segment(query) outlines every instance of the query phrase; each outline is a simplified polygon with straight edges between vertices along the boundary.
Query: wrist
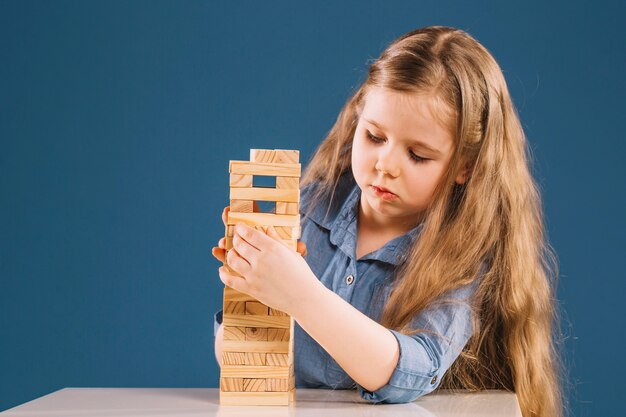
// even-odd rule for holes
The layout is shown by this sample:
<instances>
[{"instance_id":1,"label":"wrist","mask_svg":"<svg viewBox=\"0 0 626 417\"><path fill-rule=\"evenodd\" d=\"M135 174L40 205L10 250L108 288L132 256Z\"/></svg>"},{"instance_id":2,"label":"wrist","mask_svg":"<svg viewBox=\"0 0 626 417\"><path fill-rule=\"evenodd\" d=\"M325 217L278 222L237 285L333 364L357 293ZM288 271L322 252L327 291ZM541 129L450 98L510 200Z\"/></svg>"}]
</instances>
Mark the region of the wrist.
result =
<instances>
[{"instance_id":1,"label":"wrist","mask_svg":"<svg viewBox=\"0 0 626 417\"><path fill-rule=\"evenodd\" d=\"M328 289L311 272L312 278L306 281L308 285L298 289L299 296L295 297L293 305L287 313L297 321L313 313L324 305L324 300L328 293Z\"/></svg>"}]
</instances>

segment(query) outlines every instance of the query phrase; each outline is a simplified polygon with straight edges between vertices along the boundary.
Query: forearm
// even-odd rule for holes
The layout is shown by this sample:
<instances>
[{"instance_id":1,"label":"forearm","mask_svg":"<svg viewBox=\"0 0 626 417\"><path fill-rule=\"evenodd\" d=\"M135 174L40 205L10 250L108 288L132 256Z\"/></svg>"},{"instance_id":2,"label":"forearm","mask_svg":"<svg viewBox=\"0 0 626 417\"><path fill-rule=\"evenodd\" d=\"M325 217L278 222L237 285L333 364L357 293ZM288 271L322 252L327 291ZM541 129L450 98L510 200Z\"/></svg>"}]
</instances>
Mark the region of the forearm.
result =
<instances>
[{"instance_id":1,"label":"forearm","mask_svg":"<svg viewBox=\"0 0 626 417\"><path fill-rule=\"evenodd\" d=\"M399 347L396 339L391 332L355 308L318 281L316 285L307 294L306 301L298 304L292 311L293 317L304 330L323 347L356 382L368 391L374 391L387 384L399 360Z\"/></svg>"}]
</instances>

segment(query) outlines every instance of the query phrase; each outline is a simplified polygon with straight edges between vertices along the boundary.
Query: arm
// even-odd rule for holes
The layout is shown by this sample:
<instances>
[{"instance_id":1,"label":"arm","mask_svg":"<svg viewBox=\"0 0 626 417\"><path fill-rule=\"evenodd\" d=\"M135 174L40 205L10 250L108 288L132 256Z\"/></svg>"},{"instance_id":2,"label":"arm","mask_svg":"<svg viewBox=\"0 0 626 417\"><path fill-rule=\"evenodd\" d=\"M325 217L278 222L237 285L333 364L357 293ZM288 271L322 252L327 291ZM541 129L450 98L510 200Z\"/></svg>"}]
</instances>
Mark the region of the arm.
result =
<instances>
[{"instance_id":1,"label":"arm","mask_svg":"<svg viewBox=\"0 0 626 417\"><path fill-rule=\"evenodd\" d=\"M470 310L460 294L449 294L450 298L461 302L450 304L435 304L418 315L412 324L413 328L429 330L408 336L386 328L367 317L322 284L315 276L304 259L278 241L278 235L270 228L267 235L243 225L238 225L233 240L234 249L228 252L228 264L237 274L230 273L223 267L218 270L224 284L254 297L265 304L292 315L304 330L316 340L361 387L361 395L372 402L407 402L433 390L445 372L456 358L471 335Z\"/></svg>"},{"instance_id":2,"label":"arm","mask_svg":"<svg viewBox=\"0 0 626 417\"><path fill-rule=\"evenodd\" d=\"M413 328L430 330L407 335L386 328L366 316L318 281L319 285L317 289L308 290L308 300L299 304L291 313L302 328L326 350L360 387L361 397L373 402L408 402L435 389L439 384L444 374L458 356L472 334L471 311L468 301L474 290L473 284L452 291L445 296L452 303L435 303L416 316L412 323Z\"/></svg>"},{"instance_id":3,"label":"arm","mask_svg":"<svg viewBox=\"0 0 626 417\"><path fill-rule=\"evenodd\" d=\"M305 292L309 295L292 310L291 314L303 329L325 349L350 376L358 384L370 391L374 391L386 385L398 363L399 355L399 348L397 340L390 331L362 313L315 279L317 285L313 285Z\"/></svg>"}]
</instances>

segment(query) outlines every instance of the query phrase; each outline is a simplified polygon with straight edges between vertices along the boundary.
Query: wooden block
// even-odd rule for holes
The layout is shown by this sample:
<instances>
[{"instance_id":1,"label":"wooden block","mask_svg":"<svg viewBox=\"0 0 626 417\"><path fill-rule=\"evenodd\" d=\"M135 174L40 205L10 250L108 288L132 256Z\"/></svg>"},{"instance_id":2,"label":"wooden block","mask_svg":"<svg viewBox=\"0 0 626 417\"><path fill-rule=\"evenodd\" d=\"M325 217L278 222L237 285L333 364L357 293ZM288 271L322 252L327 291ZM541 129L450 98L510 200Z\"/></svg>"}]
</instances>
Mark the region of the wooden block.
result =
<instances>
[{"instance_id":1,"label":"wooden block","mask_svg":"<svg viewBox=\"0 0 626 417\"><path fill-rule=\"evenodd\" d=\"M229 212L253 213L253 200L237 199L230 199L230 208Z\"/></svg>"},{"instance_id":2,"label":"wooden block","mask_svg":"<svg viewBox=\"0 0 626 417\"><path fill-rule=\"evenodd\" d=\"M250 301L257 301L255 298L247 294L240 292L229 287L225 287L224 290L224 301L239 301L243 302Z\"/></svg>"},{"instance_id":3,"label":"wooden block","mask_svg":"<svg viewBox=\"0 0 626 417\"><path fill-rule=\"evenodd\" d=\"M289 353L289 341L249 341L227 340L222 341L222 352L235 352L240 353L244 352L251 353Z\"/></svg>"},{"instance_id":4,"label":"wooden block","mask_svg":"<svg viewBox=\"0 0 626 417\"><path fill-rule=\"evenodd\" d=\"M245 327L245 340L258 341L268 341L268 328L252 327Z\"/></svg>"},{"instance_id":5,"label":"wooden block","mask_svg":"<svg viewBox=\"0 0 626 417\"><path fill-rule=\"evenodd\" d=\"M268 328L268 341L289 341L291 333L289 329Z\"/></svg>"},{"instance_id":6,"label":"wooden block","mask_svg":"<svg viewBox=\"0 0 626 417\"><path fill-rule=\"evenodd\" d=\"M274 227L278 235L283 239L292 239L296 240L300 238L300 235L301 231L300 227L288 227L276 226Z\"/></svg>"},{"instance_id":7,"label":"wooden block","mask_svg":"<svg viewBox=\"0 0 626 417\"><path fill-rule=\"evenodd\" d=\"M264 304L257 301L249 301L245 302L245 314L250 315L269 315L269 307Z\"/></svg>"},{"instance_id":8,"label":"wooden block","mask_svg":"<svg viewBox=\"0 0 626 417\"><path fill-rule=\"evenodd\" d=\"M266 381L266 392L285 392L289 390L289 382L288 378L281 379L273 378L267 378Z\"/></svg>"},{"instance_id":9,"label":"wooden block","mask_svg":"<svg viewBox=\"0 0 626 417\"><path fill-rule=\"evenodd\" d=\"M244 355L244 361L246 366L262 366L267 364L267 354L265 353L256 353L246 352Z\"/></svg>"},{"instance_id":10,"label":"wooden block","mask_svg":"<svg viewBox=\"0 0 626 417\"><path fill-rule=\"evenodd\" d=\"M246 328L242 327L224 326L223 340L246 340ZM276 338L272 340L277 340Z\"/></svg>"},{"instance_id":11,"label":"wooden block","mask_svg":"<svg viewBox=\"0 0 626 417\"><path fill-rule=\"evenodd\" d=\"M240 174L230 174L230 187L251 187L253 183L253 175L247 174L242 175Z\"/></svg>"},{"instance_id":12,"label":"wooden block","mask_svg":"<svg viewBox=\"0 0 626 417\"><path fill-rule=\"evenodd\" d=\"M243 384L245 393L246 392L265 392L266 390L266 381L265 379L255 378L244 378L244 382Z\"/></svg>"},{"instance_id":13,"label":"wooden block","mask_svg":"<svg viewBox=\"0 0 626 417\"><path fill-rule=\"evenodd\" d=\"M276 214L287 215L295 215L299 214L299 207L298 203L297 203L276 202Z\"/></svg>"},{"instance_id":14,"label":"wooden block","mask_svg":"<svg viewBox=\"0 0 626 417\"><path fill-rule=\"evenodd\" d=\"M267 313L271 316L288 316L288 314L279 310L271 308L269 308L269 313Z\"/></svg>"},{"instance_id":15,"label":"wooden block","mask_svg":"<svg viewBox=\"0 0 626 417\"><path fill-rule=\"evenodd\" d=\"M256 162L279 163L299 163L299 151L295 150L276 150L254 149L250 149L250 161Z\"/></svg>"},{"instance_id":16,"label":"wooden block","mask_svg":"<svg viewBox=\"0 0 626 417\"><path fill-rule=\"evenodd\" d=\"M220 387L223 391L232 392L240 392L244 390L244 378L226 378L222 377L220 380Z\"/></svg>"},{"instance_id":17,"label":"wooden block","mask_svg":"<svg viewBox=\"0 0 626 417\"><path fill-rule=\"evenodd\" d=\"M269 354L268 352L266 359L266 364L269 366L275 366L288 367L289 365L289 355L287 354Z\"/></svg>"},{"instance_id":18,"label":"wooden block","mask_svg":"<svg viewBox=\"0 0 626 417\"><path fill-rule=\"evenodd\" d=\"M256 187L251 187L247 188L230 188L230 200L237 200L272 201L281 202L290 202L294 204L298 203L300 198L299 189L283 189ZM231 211L241 211L232 209L232 201L231 202Z\"/></svg>"},{"instance_id":19,"label":"wooden block","mask_svg":"<svg viewBox=\"0 0 626 417\"><path fill-rule=\"evenodd\" d=\"M224 326L247 327L277 328L290 328L290 318L281 316L238 315L223 313L223 322Z\"/></svg>"},{"instance_id":20,"label":"wooden block","mask_svg":"<svg viewBox=\"0 0 626 417\"><path fill-rule=\"evenodd\" d=\"M225 300L224 305L223 313L230 314L246 315L246 302L244 301L231 301Z\"/></svg>"},{"instance_id":21,"label":"wooden block","mask_svg":"<svg viewBox=\"0 0 626 417\"><path fill-rule=\"evenodd\" d=\"M272 176L295 177L300 177L301 173L301 168L300 164L284 163L264 163L244 161L230 161L230 174L251 175Z\"/></svg>"},{"instance_id":22,"label":"wooden block","mask_svg":"<svg viewBox=\"0 0 626 417\"><path fill-rule=\"evenodd\" d=\"M228 225L235 225L239 222L252 226L262 225L269 226L278 226L282 227L286 226L291 227L300 227L300 215L281 215L270 213L237 213L229 212L227 222Z\"/></svg>"},{"instance_id":23,"label":"wooden block","mask_svg":"<svg viewBox=\"0 0 626 417\"><path fill-rule=\"evenodd\" d=\"M220 391L220 405L228 406L229 405L257 405L278 406L289 405L290 401L293 402L295 398L294 394L290 392L230 392Z\"/></svg>"},{"instance_id":24,"label":"wooden block","mask_svg":"<svg viewBox=\"0 0 626 417\"><path fill-rule=\"evenodd\" d=\"M289 367L283 366L250 366L245 365L241 366L224 366L222 369L222 377L229 378L288 378L289 374Z\"/></svg>"},{"instance_id":25,"label":"wooden block","mask_svg":"<svg viewBox=\"0 0 626 417\"><path fill-rule=\"evenodd\" d=\"M222 351L222 368L226 365L245 365L245 353L241 352L226 352ZM222 343L226 343L225 341Z\"/></svg>"},{"instance_id":26,"label":"wooden block","mask_svg":"<svg viewBox=\"0 0 626 417\"><path fill-rule=\"evenodd\" d=\"M280 177L276 177L276 188L279 189L298 189L299 191L299 178L289 177L282 177L278 176Z\"/></svg>"}]
</instances>

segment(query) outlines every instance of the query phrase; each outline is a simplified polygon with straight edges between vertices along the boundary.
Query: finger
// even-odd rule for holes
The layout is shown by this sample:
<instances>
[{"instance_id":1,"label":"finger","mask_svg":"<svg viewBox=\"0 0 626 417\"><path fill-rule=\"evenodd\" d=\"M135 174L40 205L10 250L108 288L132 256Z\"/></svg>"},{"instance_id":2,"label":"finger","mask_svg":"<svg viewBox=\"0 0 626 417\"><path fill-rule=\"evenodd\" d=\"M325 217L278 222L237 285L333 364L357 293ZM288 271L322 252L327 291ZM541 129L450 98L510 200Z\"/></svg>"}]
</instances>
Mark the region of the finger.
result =
<instances>
[{"instance_id":1,"label":"finger","mask_svg":"<svg viewBox=\"0 0 626 417\"><path fill-rule=\"evenodd\" d=\"M225 263L225 250L217 247L213 247L212 250L212 255L220 261L220 262Z\"/></svg>"},{"instance_id":2,"label":"finger","mask_svg":"<svg viewBox=\"0 0 626 417\"><path fill-rule=\"evenodd\" d=\"M218 243L218 247L224 249L225 249L225 246L226 240L224 237L220 239Z\"/></svg>"},{"instance_id":3,"label":"finger","mask_svg":"<svg viewBox=\"0 0 626 417\"><path fill-rule=\"evenodd\" d=\"M243 258L238 254L236 250L232 249L227 252L226 257L226 262L230 268L239 274L245 276L246 272L250 270L250 264Z\"/></svg>"},{"instance_id":4,"label":"finger","mask_svg":"<svg viewBox=\"0 0 626 417\"><path fill-rule=\"evenodd\" d=\"M235 228L235 232L242 238L251 245L259 250L261 250L269 244L273 244L275 242L274 239L268 236L264 233L262 231L258 231L242 223L238 223Z\"/></svg>"},{"instance_id":5,"label":"finger","mask_svg":"<svg viewBox=\"0 0 626 417\"><path fill-rule=\"evenodd\" d=\"M223 266L218 269L218 273L221 280L225 285L234 289L241 292L248 293L249 287L246 281L243 277L239 277L233 274L229 273L225 266Z\"/></svg>"},{"instance_id":6,"label":"finger","mask_svg":"<svg viewBox=\"0 0 626 417\"><path fill-rule=\"evenodd\" d=\"M305 257L307 254L307 250L306 245L304 242L300 241L297 244L297 252L301 254L301 256Z\"/></svg>"},{"instance_id":7,"label":"finger","mask_svg":"<svg viewBox=\"0 0 626 417\"><path fill-rule=\"evenodd\" d=\"M274 239L281 242L282 244L282 239L274 227L275 226L269 226L267 229L267 236L269 236Z\"/></svg>"},{"instance_id":8,"label":"finger","mask_svg":"<svg viewBox=\"0 0 626 417\"><path fill-rule=\"evenodd\" d=\"M226 226L227 222L228 214L230 210L230 206L228 206L224 208L222 215L222 220L224 225Z\"/></svg>"},{"instance_id":9,"label":"finger","mask_svg":"<svg viewBox=\"0 0 626 417\"><path fill-rule=\"evenodd\" d=\"M255 259L259 252L259 250L246 241L236 232L233 238L233 248L237 250L238 255L244 259L248 264L252 265Z\"/></svg>"}]
</instances>

